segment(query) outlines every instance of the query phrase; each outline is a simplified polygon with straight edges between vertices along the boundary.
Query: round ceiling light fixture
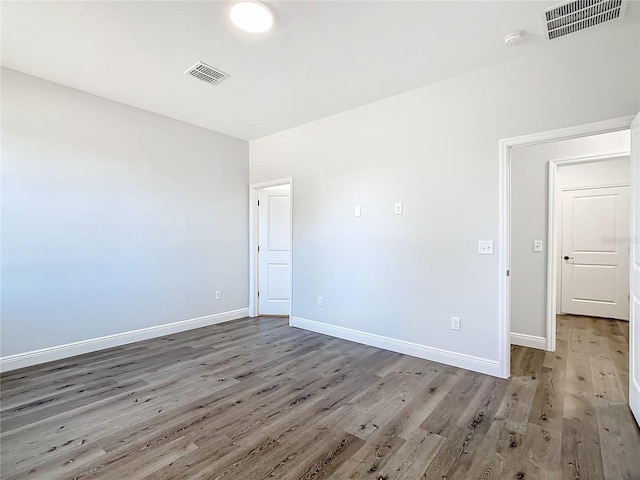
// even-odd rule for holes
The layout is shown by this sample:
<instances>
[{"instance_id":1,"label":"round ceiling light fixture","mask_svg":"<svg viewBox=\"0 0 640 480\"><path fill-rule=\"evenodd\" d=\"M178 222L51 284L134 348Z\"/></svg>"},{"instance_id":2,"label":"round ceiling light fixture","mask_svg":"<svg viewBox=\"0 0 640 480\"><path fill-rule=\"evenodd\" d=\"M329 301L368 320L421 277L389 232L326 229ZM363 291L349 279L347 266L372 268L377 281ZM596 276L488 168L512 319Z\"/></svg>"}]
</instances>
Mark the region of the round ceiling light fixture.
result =
<instances>
[{"instance_id":1,"label":"round ceiling light fixture","mask_svg":"<svg viewBox=\"0 0 640 480\"><path fill-rule=\"evenodd\" d=\"M239 28L244 31L252 33L262 33L267 31L273 26L273 15L270 9L265 5L258 1L241 1L234 4L230 11L230 17L232 22Z\"/></svg>"}]
</instances>

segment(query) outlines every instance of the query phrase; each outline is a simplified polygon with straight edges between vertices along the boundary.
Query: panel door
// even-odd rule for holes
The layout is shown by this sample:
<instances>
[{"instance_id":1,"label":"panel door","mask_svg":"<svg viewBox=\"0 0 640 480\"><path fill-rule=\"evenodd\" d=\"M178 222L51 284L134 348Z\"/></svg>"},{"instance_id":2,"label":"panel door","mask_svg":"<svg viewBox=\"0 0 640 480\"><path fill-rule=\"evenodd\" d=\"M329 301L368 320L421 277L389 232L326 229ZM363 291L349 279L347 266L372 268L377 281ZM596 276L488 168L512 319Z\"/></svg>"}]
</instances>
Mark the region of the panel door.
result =
<instances>
[{"instance_id":1,"label":"panel door","mask_svg":"<svg viewBox=\"0 0 640 480\"><path fill-rule=\"evenodd\" d=\"M260 190L258 211L259 221L258 243L259 247L259 315L286 315L290 314L291 290L291 224L290 185L270 187Z\"/></svg>"},{"instance_id":2,"label":"panel door","mask_svg":"<svg viewBox=\"0 0 640 480\"><path fill-rule=\"evenodd\" d=\"M596 188L563 191L562 208L562 312L564 313L629 320L629 187L620 187Z\"/></svg>"}]
</instances>

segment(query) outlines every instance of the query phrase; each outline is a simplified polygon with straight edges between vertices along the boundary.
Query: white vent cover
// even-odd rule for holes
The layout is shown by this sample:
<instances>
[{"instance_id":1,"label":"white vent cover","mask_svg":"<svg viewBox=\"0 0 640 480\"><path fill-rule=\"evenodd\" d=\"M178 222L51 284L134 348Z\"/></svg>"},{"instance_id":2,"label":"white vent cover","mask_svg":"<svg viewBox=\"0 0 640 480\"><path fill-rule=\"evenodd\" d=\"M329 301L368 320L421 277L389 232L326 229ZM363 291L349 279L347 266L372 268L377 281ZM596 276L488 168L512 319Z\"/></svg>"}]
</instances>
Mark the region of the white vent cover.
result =
<instances>
[{"instance_id":1,"label":"white vent cover","mask_svg":"<svg viewBox=\"0 0 640 480\"><path fill-rule=\"evenodd\" d=\"M214 85L219 83L229 76L229 75L206 64L202 62L199 62L194 65L185 71L184 73L192 76L200 80Z\"/></svg>"},{"instance_id":2,"label":"white vent cover","mask_svg":"<svg viewBox=\"0 0 640 480\"><path fill-rule=\"evenodd\" d=\"M553 39L563 36L606 22L623 17L626 9L627 0L573 0L556 5L543 11L543 22L548 39Z\"/></svg>"}]
</instances>

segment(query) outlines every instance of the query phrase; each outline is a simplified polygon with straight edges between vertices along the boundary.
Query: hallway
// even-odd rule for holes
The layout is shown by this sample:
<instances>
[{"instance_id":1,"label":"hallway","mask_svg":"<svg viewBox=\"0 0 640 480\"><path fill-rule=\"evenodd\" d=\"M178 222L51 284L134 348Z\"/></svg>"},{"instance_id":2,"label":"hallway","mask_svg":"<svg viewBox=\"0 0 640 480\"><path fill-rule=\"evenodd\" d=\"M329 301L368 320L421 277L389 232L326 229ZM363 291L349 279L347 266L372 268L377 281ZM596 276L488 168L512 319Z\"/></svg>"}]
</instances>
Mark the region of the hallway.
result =
<instances>
[{"instance_id":1,"label":"hallway","mask_svg":"<svg viewBox=\"0 0 640 480\"><path fill-rule=\"evenodd\" d=\"M547 470L551 478L640 479L640 431L633 418L628 405L628 356L629 322L579 316L559 315L557 326L557 352L549 352L516 346L512 347L512 382L522 384L532 398L529 414L529 428L542 428L544 440L550 438L561 443L561 458L557 460L550 459L550 468L560 460L561 470L552 474L555 469ZM549 451L548 455L557 455L557 452ZM533 394L533 384L538 384Z\"/></svg>"}]
</instances>

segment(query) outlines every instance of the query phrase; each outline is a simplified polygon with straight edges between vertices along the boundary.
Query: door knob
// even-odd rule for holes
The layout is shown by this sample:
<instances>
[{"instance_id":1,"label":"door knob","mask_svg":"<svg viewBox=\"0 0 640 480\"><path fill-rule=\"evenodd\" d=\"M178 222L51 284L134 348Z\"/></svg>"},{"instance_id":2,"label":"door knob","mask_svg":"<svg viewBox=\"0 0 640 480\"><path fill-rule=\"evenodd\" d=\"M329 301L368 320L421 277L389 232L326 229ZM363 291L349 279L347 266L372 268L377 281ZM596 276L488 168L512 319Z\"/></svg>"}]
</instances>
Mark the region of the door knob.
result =
<instances>
[{"instance_id":1,"label":"door knob","mask_svg":"<svg viewBox=\"0 0 640 480\"><path fill-rule=\"evenodd\" d=\"M566 256L562 257L565 259L563 260L569 260L574 258L575 257Z\"/></svg>"}]
</instances>

